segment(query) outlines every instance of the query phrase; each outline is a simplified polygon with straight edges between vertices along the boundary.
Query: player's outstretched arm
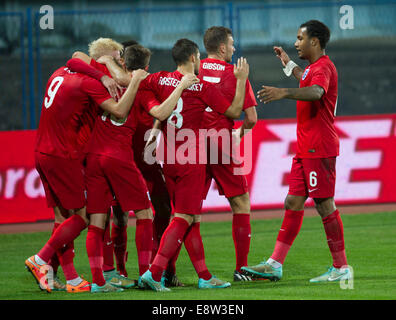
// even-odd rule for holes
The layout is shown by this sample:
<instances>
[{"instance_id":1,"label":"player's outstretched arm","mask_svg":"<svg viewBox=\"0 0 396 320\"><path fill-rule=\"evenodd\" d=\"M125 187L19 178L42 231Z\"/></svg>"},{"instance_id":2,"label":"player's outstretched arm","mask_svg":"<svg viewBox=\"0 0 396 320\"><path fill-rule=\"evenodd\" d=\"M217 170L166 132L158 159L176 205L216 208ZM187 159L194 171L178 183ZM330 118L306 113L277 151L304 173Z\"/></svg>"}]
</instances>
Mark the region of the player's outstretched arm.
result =
<instances>
[{"instance_id":1,"label":"player's outstretched arm","mask_svg":"<svg viewBox=\"0 0 396 320\"><path fill-rule=\"evenodd\" d=\"M308 86L310 87L296 88L279 88L266 86L262 86L263 89L259 90L257 98L261 101L259 102L270 103L268 102L284 99L290 99L304 101L311 101L320 100L324 93L324 89L318 85Z\"/></svg>"},{"instance_id":2,"label":"player's outstretched arm","mask_svg":"<svg viewBox=\"0 0 396 320\"><path fill-rule=\"evenodd\" d=\"M155 118L161 121L165 120L170 116L174 109L177 103L180 98L183 91L192 85L199 82L199 80L193 73L184 75L179 84L168 98L159 105L151 108L149 113Z\"/></svg>"},{"instance_id":3,"label":"player's outstretched arm","mask_svg":"<svg viewBox=\"0 0 396 320\"><path fill-rule=\"evenodd\" d=\"M84 74L101 82L104 87L108 90L111 96L115 99L119 99L120 95L118 90L118 86L115 80L112 79L99 70L98 70L90 65L92 59L84 53L78 52L74 52L72 59L68 60L66 65L71 71L80 73Z\"/></svg>"},{"instance_id":4,"label":"player's outstretched arm","mask_svg":"<svg viewBox=\"0 0 396 320\"><path fill-rule=\"evenodd\" d=\"M292 61L282 47L278 46L274 46L273 48L277 57L279 58L284 68L285 75L290 76L292 73L296 79L299 80L301 79L303 73L303 69L300 68L297 64Z\"/></svg>"},{"instance_id":5,"label":"player's outstretched arm","mask_svg":"<svg viewBox=\"0 0 396 320\"><path fill-rule=\"evenodd\" d=\"M72 58L77 58L83 61L87 64L90 64L92 58L90 57L86 54L83 52L77 51L73 53Z\"/></svg>"},{"instance_id":6,"label":"player's outstretched arm","mask_svg":"<svg viewBox=\"0 0 396 320\"><path fill-rule=\"evenodd\" d=\"M241 57L238 60L236 65L234 65L234 74L237 80L236 89L235 95L231 105L229 107L224 114L226 116L233 119L237 119L240 117L245 97L246 85L246 81L248 77L249 73L249 65L247 62L246 58Z\"/></svg>"},{"instance_id":7,"label":"player's outstretched arm","mask_svg":"<svg viewBox=\"0 0 396 320\"><path fill-rule=\"evenodd\" d=\"M127 87L129 84L131 80L130 76L128 74L123 68L118 65L112 56L105 55L100 57L97 61L98 62L102 64L105 64L109 71L112 77L120 86Z\"/></svg>"},{"instance_id":8,"label":"player's outstretched arm","mask_svg":"<svg viewBox=\"0 0 396 320\"><path fill-rule=\"evenodd\" d=\"M156 155L156 144L154 144L157 140L158 135L161 131L161 121L157 119L156 119L154 123L153 127L150 131L150 134L148 138L142 155L143 159L146 163L148 159L155 159ZM149 164L151 164L151 163L147 163Z\"/></svg>"},{"instance_id":9,"label":"player's outstretched arm","mask_svg":"<svg viewBox=\"0 0 396 320\"><path fill-rule=\"evenodd\" d=\"M131 108L133 103L140 84L142 80L146 78L148 74L145 70L140 69L133 72L133 76L128 87L126 91L119 101L117 102L113 99L108 99L101 104L100 106L103 110L107 111L113 115L118 118L125 118L128 114Z\"/></svg>"},{"instance_id":10,"label":"player's outstretched arm","mask_svg":"<svg viewBox=\"0 0 396 320\"><path fill-rule=\"evenodd\" d=\"M245 114L245 116L242 125L236 131L236 138L240 139L244 136L246 132L248 132L254 127L257 122L257 112L255 106L253 106L244 110Z\"/></svg>"}]
</instances>

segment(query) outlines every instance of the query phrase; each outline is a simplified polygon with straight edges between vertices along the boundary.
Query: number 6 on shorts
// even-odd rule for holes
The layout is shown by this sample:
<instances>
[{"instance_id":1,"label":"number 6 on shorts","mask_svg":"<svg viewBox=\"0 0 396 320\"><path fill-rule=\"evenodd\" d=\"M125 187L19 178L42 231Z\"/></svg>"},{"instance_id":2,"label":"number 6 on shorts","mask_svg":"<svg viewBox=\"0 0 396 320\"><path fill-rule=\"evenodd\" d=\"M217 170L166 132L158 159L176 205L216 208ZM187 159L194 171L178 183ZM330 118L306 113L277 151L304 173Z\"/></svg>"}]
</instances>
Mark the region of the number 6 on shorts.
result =
<instances>
[{"instance_id":1,"label":"number 6 on shorts","mask_svg":"<svg viewBox=\"0 0 396 320\"><path fill-rule=\"evenodd\" d=\"M309 183L311 187L316 187L317 185L317 173L315 171L311 171L309 174Z\"/></svg>"}]
</instances>

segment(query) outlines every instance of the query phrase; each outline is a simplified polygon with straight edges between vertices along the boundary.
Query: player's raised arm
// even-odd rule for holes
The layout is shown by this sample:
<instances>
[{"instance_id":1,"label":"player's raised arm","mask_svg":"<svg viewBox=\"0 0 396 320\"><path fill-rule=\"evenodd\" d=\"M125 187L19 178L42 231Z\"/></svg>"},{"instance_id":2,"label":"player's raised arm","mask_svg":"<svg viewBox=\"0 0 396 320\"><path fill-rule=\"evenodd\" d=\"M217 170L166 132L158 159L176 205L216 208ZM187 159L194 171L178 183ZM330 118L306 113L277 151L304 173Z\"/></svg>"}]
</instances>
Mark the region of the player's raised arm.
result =
<instances>
[{"instance_id":1,"label":"player's raised arm","mask_svg":"<svg viewBox=\"0 0 396 320\"><path fill-rule=\"evenodd\" d=\"M278 46L274 46L273 48L276 55L280 60L284 68L283 69L284 73L289 77L292 73L296 79L299 80L301 79L303 73L303 69L302 69L293 61L292 61L282 47Z\"/></svg>"},{"instance_id":2,"label":"player's raised arm","mask_svg":"<svg viewBox=\"0 0 396 320\"><path fill-rule=\"evenodd\" d=\"M192 85L199 82L199 80L194 74L190 73L185 75L184 75L179 84L167 99L159 105L152 108L149 113L158 120L162 121L166 119L170 116L174 109L183 91Z\"/></svg>"},{"instance_id":3,"label":"player's raised arm","mask_svg":"<svg viewBox=\"0 0 396 320\"><path fill-rule=\"evenodd\" d=\"M114 59L114 57L107 55L105 55L100 57L97 61L98 62L102 64L105 64L109 71L113 79L120 85L126 87L128 86L131 80L130 76L128 74L123 68L118 65Z\"/></svg>"},{"instance_id":4,"label":"player's raised arm","mask_svg":"<svg viewBox=\"0 0 396 320\"><path fill-rule=\"evenodd\" d=\"M235 95L231 105L229 107L224 114L228 117L233 119L237 119L240 117L242 110L245 97L246 85L246 81L248 77L249 73L249 65L247 62L246 58L241 57L238 60L236 65L234 65L234 74L237 80Z\"/></svg>"},{"instance_id":5,"label":"player's raised arm","mask_svg":"<svg viewBox=\"0 0 396 320\"><path fill-rule=\"evenodd\" d=\"M111 96L115 99L119 99L120 97L118 90L118 86L115 80L112 79L105 74L101 71L95 68L90 65L92 59L84 53L80 52L74 52L72 59L68 60L66 65L70 70L74 72L78 72L84 74L101 82L104 87L108 90Z\"/></svg>"},{"instance_id":6,"label":"player's raised arm","mask_svg":"<svg viewBox=\"0 0 396 320\"><path fill-rule=\"evenodd\" d=\"M73 53L72 58L72 59L77 58L83 61L87 64L90 64L92 58L83 52L77 51Z\"/></svg>"},{"instance_id":7,"label":"player's raised arm","mask_svg":"<svg viewBox=\"0 0 396 320\"><path fill-rule=\"evenodd\" d=\"M113 99L108 99L101 103L100 106L103 110L107 111L113 115L118 118L125 118L128 114L131 108L133 103L139 86L142 80L146 78L148 74L145 70L139 69L133 72L133 76L128 87L126 91L119 101L117 102Z\"/></svg>"}]
</instances>

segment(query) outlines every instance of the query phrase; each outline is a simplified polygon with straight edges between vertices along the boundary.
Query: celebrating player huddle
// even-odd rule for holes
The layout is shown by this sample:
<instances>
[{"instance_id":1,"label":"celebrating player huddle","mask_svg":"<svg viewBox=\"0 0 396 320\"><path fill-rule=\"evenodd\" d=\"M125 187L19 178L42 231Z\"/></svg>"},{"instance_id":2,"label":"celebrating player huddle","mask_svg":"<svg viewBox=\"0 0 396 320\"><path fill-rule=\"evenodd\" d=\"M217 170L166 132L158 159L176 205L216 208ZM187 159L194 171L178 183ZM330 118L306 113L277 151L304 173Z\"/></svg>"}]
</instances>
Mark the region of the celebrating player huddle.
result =
<instances>
[{"instance_id":1,"label":"celebrating player huddle","mask_svg":"<svg viewBox=\"0 0 396 320\"><path fill-rule=\"evenodd\" d=\"M168 292L170 286L184 286L176 275L176 262L183 243L197 273L199 289L228 288L232 283L217 278L207 269L200 227L202 205L214 178L220 194L227 196L233 213L232 232L235 248L236 265L233 275L234 281L249 281L255 279L279 280L282 276L282 264L301 226L305 200L312 196L323 221L334 265L328 271L310 282L338 281L349 277L345 253L342 223L334 202L335 160L338 153L338 138L333 125L337 98L337 71L324 51L330 36L329 30L320 21L311 20L300 27L295 45L301 58L310 61L305 71L297 66L280 47L273 47L288 75L293 74L300 82L299 89L283 89L264 86L257 94L263 103L286 98L297 100L297 136L298 152L293 161L289 193L285 202L285 215L273 254L269 260L256 266L247 266L251 235L249 194L245 176L234 172L242 165L232 156L243 136L249 132L257 121L256 100L248 79L249 66L245 58L239 58L235 65L230 64L234 51L232 31L224 27L211 27L205 32L204 43L209 57L201 61L198 45L187 39L179 39L172 48L172 56L178 68L173 72L164 71L148 74L151 51L133 41L122 45L110 39L100 38L90 44L89 56L77 51L66 65L55 71L48 81L39 126L35 151L36 167L44 186L48 205L54 209L55 221L52 235L42 249L25 261L26 266L43 290L93 293L118 292L134 287ZM139 277L137 281L129 279L126 270L126 230L129 211L133 211L136 217L136 243ZM92 284L80 277L74 267L74 241L87 226L86 248L92 275ZM155 128L162 130L163 146L162 167L156 160L157 137ZM232 143L211 139L211 135L222 130ZM245 115L242 126L235 131L233 120L239 118L243 111ZM62 284L56 274L59 264L64 272L66 285ZM211 161L213 153L221 155L216 162ZM110 232L109 219L112 211L114 217ZM201 129L210 129L202 140ZM114 254L117 262L114 268Z\"/></svg>"}]
</instances>

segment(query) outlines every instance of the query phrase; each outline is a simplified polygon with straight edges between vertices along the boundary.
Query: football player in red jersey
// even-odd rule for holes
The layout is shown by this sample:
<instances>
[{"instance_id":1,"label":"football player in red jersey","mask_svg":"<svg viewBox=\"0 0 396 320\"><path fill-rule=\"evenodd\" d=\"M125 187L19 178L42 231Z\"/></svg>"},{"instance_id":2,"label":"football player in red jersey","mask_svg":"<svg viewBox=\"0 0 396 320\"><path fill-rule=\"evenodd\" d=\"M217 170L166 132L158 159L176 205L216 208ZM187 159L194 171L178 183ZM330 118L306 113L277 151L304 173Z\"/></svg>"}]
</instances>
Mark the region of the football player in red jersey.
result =
<instances>
[{"instance_id":1,"label":"football player in red jersey","mask_svg":"<svg viewBox=\"0 0 396 320\"><path fill-rule=\"evenodd\" d=\"M73 118L74 124L78 131L78 139L77 137L78 147L81 151L81 155L83 158L83 149L90 136L94 122L96 110L96 106L92 106L92 108L88 108L81 114L76 114ZM110 39L101 38L89 44L90 52L97 54L99 48L101 53L112 56L117 57L119 50L123 46ZM112 79L107 74L95 71L91 76L101 81L103 85L107 88L114 99L117 95L117 83ZM58 254L55 254L50 260L49 264L52 268L54 274L53 285L53 291L65 291L66 287L60 280L57 275L58 267L60 263L58 258ZM67 269L72 269L73 263L72 263L74 255L74 243L72 242L61 249L61 254L65 266L68 265ZM60 212L60 208L56 207L54 211L55 215L53 231L54 233L57 228L65 219L69 217L69 213L65 211Z\"/></svg>"},{"instance_id":2,"label":"football player in red jersey","mask_svg":"<svg viewBox=\"0 0 396 320\"><path fill-rule=\"evenodd\" d=\"M106 224L103 245L103 268L104 278L111 283L126 289L134 286L135 281L126 277L128 276L125 265L127 258L127 236L128 212L124 213L116 200L114 200L112 205L113 213L113 221L110 235L110 220ZM88 45L89 49L89 55L78 51L73 54L72 58L68 61L67 66L72 70L91 76L100 71L107 75L116 84L109 89L118 99L125 88L120 86L123 80L127 79L126 88L131 79L129 74L123 70L115 75L116 83L112 78L113 74L108 70L106 66L96 61L93 57L99 60L104 57L109 57L111 62L118 67L124 63L123 53L126 46L138 43L133 40L123 43L122 45L110 38L100 38L93 41ZM86 130L80 130L80 135L84 141L89 140L96 115L91 122L87 123L82 127ZM117 271L114 267L114 256L115 254L117 265ZM130 60L136 59L136 55L130 55ZM135 241L139 242L140 237L136 237ZM150 57L141 57L140 60L145 59ZM121 74L123 78L116 78ZM109 207L109 214L112 212ZM140 236L143 232L138 232Z\"/></svg>"},{"instance_id":3,"label":"football player in red jersey","mask_svg":"<svg viewBox=\"0 0 396 320\"><path fill-rule=\"evenodd\" d=\"M25 264L39 283L40 287L51 293L52 287L47 278L48 263L53 255L60 249L74 240L87 225L88 221L86 214L84 191L85 187L81 157L81 152L78 142L78 129L74 118L80 116L89 108L93 102L108 112L119 118L125 117L129 111L140 83L148 74L143 70L138 70L135 77L131 82L124 96L117 102L113 99L99 81L80 74L72 72L67 68L61 67L53 73L48 82L44 98L35 151L36 167L42 180L46 194L48 205L60 213L72 210L74 214L60 225L43 248L35 255L26 260ZM81 281L73 267L70 271L70 276L67 275L69 266L63 264L61 259L62 268L68 281L70 291L89 291L89 286L85 281ZM98 78L102 78L102 74L98 72ZM78 279L79 283L72 281Z\"/></svg>"},{"instance_id":4,"label":"football player in red jersey","mask_svg":"<svg viewBox=\"0 0 396 320\"><path fill-rule=\"evenodd\" d=\"M112 284L105 281L102 271L103 265L103 237L108 209L112 202L114 195L124 212L134 211L137 218L137 233L142 232L144 239L136 243L138 253L139 273L143 274L148 268L151 259L152 243L152 214L148 189L144 180L133 159L133 136L141 118L137 116L142 106L147 112L159 112L167 108L169 115L182 91L199 79L194 76L184 78L180 83L181 90L174 91L172 95L161 104L157 100L152 92L147 90L138 90L131 113L123 118L117 118L106 112L98 115L92 135L87 147L87 166L86 170L87 188L87 211L90 216L90 223L87 236L87 250L92 273L92 287L91 292L107 292L112 291ZM133 55L133 59L126 59L126 67L129 73L138 68L146 68L151 54L149 50L139 45L126 47L125 53L126 57ZM145 228L139 228L143 223Z\"/></svg>"},{"instance_id":5,"label":"football player in red jersey","mask_svg":"<svg viewBox=\"0 0 396 320\"><path fill-rule=\"evenodd\" d=\"M275 53L282 63L287 76L293 74L300 84L299 88L277 88L265 86L258 93L259 100L265 103L282 99L290 99L297 100L297 153L293 160L289 182L289 191L285 201L285 214L272 255L267 261L255 266L241 268L251 275L274 280L279 280L282 276L282 266L288 252L302 225L305 201L309 197L313 198L317 210L322 219L329 247L333 260L333 266L324 274L309 281L320 282L347 280L352 276L347 265L345 250L342 220L334 202L334 197L336 174L336 158L339 154L339 141L334 124L337 104L338 88L338 78L337 71L333 63L325 53L325 47L330 38L330 30L321 22L314 19L300 25L295 44L300 59L308 60L309 64L304 70L291 60L281 47L274 47Z\"/></svg>"},{"instance_id":6,"label":"football player in red jersey","mask_svg":"<svg viewBox=\"0 0 396 320\"><path fill-rule=\"evenodd\" d=\"M137 166L142 173L150 192L151 201L154 209L153 230L153 252L152 259L158 250L159 243L163 233L169 224L171 213L171 207L169 195L164 180L161 166L156 162L152 164L147 164L143 159L143 152L146 144L145 135L147 131L153 128L153 117L143 110L139 115L140 119L139 124L133 137L134 153L134 158ZM121 85L128 86L130 78L126 76L125 70L120 67L112 56L104 56L97 60L106 65L114 79ZM165 280L166 286L184 286L176 275L176 270L175 263L170 263L165 273ZM124 48L136 42L129 41L124 43ZM125 63L121 55L122 64ZM122 252L118 256L123 257ZM120 264L117 261L117 266Z\"/></svg>"},{"instance_id":7,"label":"football player in red jersey","mask_svg":"<svg viewBox=\"0 0 396 320\"><path fill-rule=\"evenodd\" d=\"M249 69L246 59L241 58L234 70L237 81L237 87L235 96L231 104L211 83L202 80L184 91L171 115L160 114L155 117L161 121L165 148L163 169L167 185L175 211L174 217L162 236L159 249L150 268L140 279L143 284L155 291L170 291L161 282L161 277L170 259L175 256L183 241L199 278L198 288L227 288L231 284L218 279L211 274L206 267L202 240L199 229L200 218L205 181L206 165L199 162L201 155L199 131L202 127L202 122L205 108L209 106L215 111L226 115L232 118L239 118L241 112L245 94L245 83L249 73ZM179 39L172 49L172 55L178 69L173 72L159 72L149 76L142 87L154 91L159 100L163 101L173 92L184 75L191 73L199 73L200 53L197 45L189 39ZM188 146L187 159L183 150Z\"/></svg>"},{"instance_id":8,"label":"football player in red jersey","mask_svg":"<svg viewBox=\"0 0 396 320\"><path fill-rule=\"evenodd\" d=\"M151 129L153 125L153 117L143 109L142 112L135 113L135 117L139 117L138 125L133 136L133 142L134 160L138 168L142 173L150 193L151 200L155 214L153 221L153 253L152 257L154 257L158 249L159 242L164 231L169 223L171 212L170 200L163 176L161 167L158 163L148 164L143 161L143 152L146 142L144 138L146 131ZM69 60L68 65L71 69L88 75L94 72L89 67L80 63L75 58L82 60L87 64L98 69L112 77L122 86L128 86L131 79L125 68L126 63L130 65L134 64L132 55L126 62L123 53L128 46L138 43L133 40L127 41L123 43L124 47L119 60L115 54L100 56L97 52L103 53L106 46L110 49L114 47L112 40L101 38L91 43L89 54L100 58L96 61L89 56L82 52L74 52L72 60ZM125 266L127 254L126 248L127 242L127 234L128 212L124 213L119 206L113 206L113 222L111 230L111 239L109 239L108 227L106 225L104 247L104 268L105 278L111 273L116 282L120 280L124 283L127 279L127 272ZM165 274L165 282L167 286L184 286L177 277L175 264L169 264ZM113 244L116 259L118 272L124 277L120 278L112 271L114 270L112 256L108 252L112 250ZM125 288L129 287L128 283L125 283Z\"/></svg>"},{"instance_id":9,"label":"football player in red jersey","mask_svg":"<svg viewBox=\"0 0 396 320\"><path fill-rule=\"evenodd\" d=\"M236 268L234 272L234 281L248 281L252 279L241 272L241 266L247 266L251 235L250 216L250 202L247 184L245 175L235 175L235 168L243 165L236 164L231 155L233 154L224 143L224 139L211 139L209 134L208 145L208 159L212 150L219 155L225 154L230 157L231 162L220 159L216 163L208 162L207 169L208 177L205 198L213 178L216 182L220 194L226 196L230 204L233 213L232 228L236 259ZM202 59L198 76L204 80L211 82L231 101L235 93L236 84L237 80L234 75L232 62L232 57L235 51L232 30L221 26L215 26L206 30L204 37L204 44L208 55L207 59ZM256 104L256 99L249 80L247 80L245 98L243 109L245 115L243 123L235 132L237 142L249 130L253 128L257 121ZM231 142L234 120L207 108L204 117L204 128L213 129L217 132L227 130Z\"/></svg>"}]
</instances>

